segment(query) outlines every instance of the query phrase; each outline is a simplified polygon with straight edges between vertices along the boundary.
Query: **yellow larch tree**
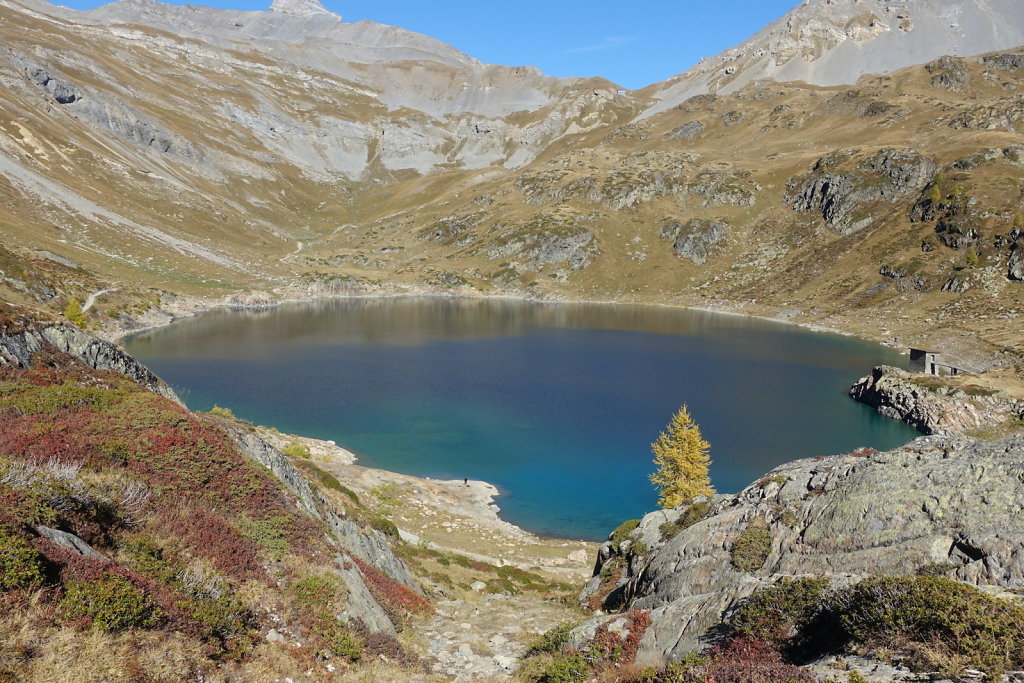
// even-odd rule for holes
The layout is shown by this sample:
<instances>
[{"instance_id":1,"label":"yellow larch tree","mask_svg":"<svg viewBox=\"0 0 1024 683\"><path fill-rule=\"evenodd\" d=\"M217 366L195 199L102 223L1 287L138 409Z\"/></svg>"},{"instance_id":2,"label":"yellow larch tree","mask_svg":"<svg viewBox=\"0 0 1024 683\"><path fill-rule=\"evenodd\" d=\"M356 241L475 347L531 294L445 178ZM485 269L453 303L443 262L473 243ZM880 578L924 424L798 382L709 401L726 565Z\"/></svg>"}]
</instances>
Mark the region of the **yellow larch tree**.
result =
<instances>
[{"instance_id":1,"label":"yellow larch tree","mask_svg":"<svg viewBox=\"0 0 1024 683\"><path fill-rule=\"evenodd\" d=\"M694 422L685 403L675 414L665 429L651 446L657 470L649 477L659 491L658 505L663 508L672 508L685 503L690 503L697 495L710 495L714 493L709 476L710 459L709 454L710 444L702 438L699 427Z\"/></svg>"}]
</instances>

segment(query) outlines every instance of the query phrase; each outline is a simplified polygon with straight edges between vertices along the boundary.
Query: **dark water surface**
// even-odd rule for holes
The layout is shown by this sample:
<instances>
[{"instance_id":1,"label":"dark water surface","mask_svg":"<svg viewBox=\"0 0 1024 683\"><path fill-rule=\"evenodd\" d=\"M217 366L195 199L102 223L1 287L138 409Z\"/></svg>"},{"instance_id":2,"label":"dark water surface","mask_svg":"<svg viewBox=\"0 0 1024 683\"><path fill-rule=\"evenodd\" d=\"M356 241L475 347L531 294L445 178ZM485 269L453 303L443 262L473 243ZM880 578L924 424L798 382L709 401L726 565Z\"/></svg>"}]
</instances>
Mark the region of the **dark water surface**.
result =
<instances>
[{"instance_id":1,"label":"dark water surface","mask_svg":"<svg viewBox=\"0 0 1024 683\"><path fill-rule=\"evenodd\" d=\"M601 540L619 523L654 509L657 497L647 478L652 468L649 446L681 403L686 402L712 448L712 480L718 491L736 492L775 465L798 458L849 451L861 445L887 450L916 436L908 426L881 417L846 397L848 386L878 363L905 364L894 351L858 340L745 317L654 307L527 303L507 301L403 298L346 300L285 306L266 312L216 311L128 339L126 349L171 384L194 410L209 410L214 403L231 408L237 416L291 433L332 440L356 452L361 464L422 476L482 479L498 485L503 518L540 534Z\"/></svg>"}]
</instances>

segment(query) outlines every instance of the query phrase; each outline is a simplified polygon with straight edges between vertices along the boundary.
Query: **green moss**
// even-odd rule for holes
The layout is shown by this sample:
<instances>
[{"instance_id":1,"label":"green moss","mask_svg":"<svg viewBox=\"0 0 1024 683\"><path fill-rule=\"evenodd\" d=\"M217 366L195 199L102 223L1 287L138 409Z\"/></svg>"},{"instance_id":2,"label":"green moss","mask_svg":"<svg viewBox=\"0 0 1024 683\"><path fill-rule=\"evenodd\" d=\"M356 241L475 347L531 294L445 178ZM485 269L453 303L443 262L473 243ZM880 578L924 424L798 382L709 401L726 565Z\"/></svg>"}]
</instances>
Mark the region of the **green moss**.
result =
<instances>
[{"instance_id":1,"label":"green moss","mask_svg":"<svg viewBox=\"0 0 1024 683\"><path fill-rule=\"evenodd\" d=\"M4 527L0 526L0 591L5 591L38 587L42 585L44 579L42 558L39 553L22 538L12 533Z\"/></svg>"},{"instance_id":2,"label":"green moss","mask_svg":"<svg viewBox=\"0 0 1024 683\"><path fill-rule=\"evenodd\" d=\"M740 571L749 572L755 572L762 568L770 552L771 546L771 539L770 532L765 521L760 518L755 518L740 535L733 544L730 554L733 566Z\"/></svg>"},{"instance_id":3,"label":"green moss","mask_svg":"<svg viewBox=\"0 0 1024 683\"><path fill-rule=\"evenodd\" d=\"M66 618L71 619L86 617L90 619L95 628L108 631L120 631L132 628L154 628L163 617L163 612L151 602L147 595L122 576L113 574L106 574L96 581L70 581L65 586L65 595L60 605Z\"/></svg>"},{"instance_id":4,"label":"green moss","mask_svg":"<svg viewBox=\"0 0 1024 683\"><path fill-rule=\"evenodd\" d=\"M297 607L305 609L323 609L337 602L343 596L343 590L337 579L331 576L314 574L303 577L293 585L292 589Z\"/></svg>"}]
</instances>

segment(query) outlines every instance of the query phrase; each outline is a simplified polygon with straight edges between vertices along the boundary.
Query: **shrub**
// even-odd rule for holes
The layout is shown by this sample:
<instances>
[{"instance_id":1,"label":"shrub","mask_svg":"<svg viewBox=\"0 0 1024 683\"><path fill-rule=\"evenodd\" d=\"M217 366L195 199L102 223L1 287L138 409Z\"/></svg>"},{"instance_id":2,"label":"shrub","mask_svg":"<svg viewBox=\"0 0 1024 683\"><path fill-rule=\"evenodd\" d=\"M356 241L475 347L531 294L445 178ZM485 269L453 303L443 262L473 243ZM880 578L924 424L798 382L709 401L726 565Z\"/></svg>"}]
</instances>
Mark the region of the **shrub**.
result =
<instances>
[{"instance_id":1,"label":"shrub","mask_svg":"<svg viewBox=\"0 0 1024 683\"><path fill-rule=\"evenodd\" d=\"M297 440L293 440L282 449L282 453L290 457L294 457L306 459L310 459L311 455L309 448L306 445L301 443Z\"/></svg>"},{"instance_id":2,"label":"shrub","mask_svg":"<svg viewBox=\"0 0 1024 683\"><path fill-rule=\"evenodd\" d=\"M379 531L392 538L396 539L400 538L399 530L394 523L382 516L375 516L370 519L369 523L372 528Z\"/></svg>"},{"instance_id":3,"label":"shrub","mask_svg":"<svg viewBox=\"0 0 1024 683\"><path fill-rule=\"evenodd\" d=\"M529 644L525 656L528 657L546 653L551 653L560 652L568 642L570 632L579 624L576 622L564 622L535 637Z\"/></svg>"},{"instance_id":4,"label":"shrub","mask_svg":"<svg viewBox=\"0 0 1024 683\"><path fill-rule=\"evenodd\" d=\"M593 672L593 668L583 654L577 652L556 655L544 670L542 676L538 679L538 683L581 683L589 678Z\"/></svg>"},{"instance_id":5,"label":"shrub","mask_svg":"<svg viewBox=\"0 0 1024 683\"><path fill-rule=\"evenodd\" d=\"M106 574L94 581L70 581L65 586L65 595L61 603L61 607L67 619L87 618L95 628L108 631L119 631L131 628L151 628L157 625L164 613L151 602L148 596L124 577L116 574Z\"/></svg>"},{"instance_id":6,"label":"shrub","mask_svg":"<svg viewBox=\"0 0 1024 683\"><path fill-rule=\"evenodd\" d=\"M707 680L717 683L815 683L818 679L811 673L791 664L784 662L780 653L769 644L748 636L738 636L726 640L713 648L709 653L710 663L707 668Z\"/></svg>"},{"instance_id":7,"label":"shrub","mask_svg":"<svg viewBox=\"0 0 1024 683\"><path fill-rule=\"evenodd\" d=\"M314 623L313 630L322 639L333 654L353 662L359 661L363 654L363 643L361 638L350 630L346 624L334 617L321 614Z\"/></svg>"},{"instance_id":8,"label":"shrub","mask_svg":"<svg viewBox=\"0 0 1024 683\"><path fill-rule=\"evenodd\" d=\"M401 625L409 614L427 614L432 612L433 608L427 599L356 557L349 554L349 559L357 565L371 593L397 625Z\"/></svg>"},{"instance_id":9,"label":"shrub","mask_svg":"<svg viewBox=\"0 0 1024 683\"><path fill-rule=\"evenodd\" d=\"M12 533L4 527L0 525L0 592L41 586L44 580L43 565L40 554L22 538Z\"/></svg>"},{"instance_id":10,"label":"shrub","mask_svg":"<svg viewBox=\"0 0 1024 683\"><path fill-rule=\"evenodd\" d=\"M335 577L327 575L308 575L295 583L292 588L295 598L296 605L301 608L309 610L316 609L331 609L340 599L343 595L343 588Z\"/></svg>"},{"instance_id":11,"label":"shrub","mask_svg":"<svg viewBox=\"0 0 1024 683\"><path fill-rule=\"evenodd\" d=\"M634 531L640 524L641 520L635 519L624 522L613 531L609 538L613 552L618 552L623 541L627 539L632 531Z\"/></svg>"},{"instance_id":12,"label":"shrub","mask_svg":"<svg viewBox=\"0 0 1024 683\"><path fill-rule=\"evenodd\" d=\"M216 417L232 420L236 420L237 419L233 412L230 408L222 407L216 404L214 404L209 413Z\"/></svg>"},{"instance_id":13,"label":"shrub","mask_svg":"<svg viewBox=\"0 0 1024 683\"><path fill-rule=\"evenodd\" d=\"M770 552L771 546L771 536L766 522L761 518L755 518L743 531L733 544L731 551L731 562L736 569L746 572L755 572L762 568Z\"/></svg>"},{"instance_id":14,"label":"shrub","mask_svg":"<svg viewBox=\"0 0 1024 683\"><path fill-rule=\"evenodd\" d=\"M193 621L201 625L205 636L215 638L222 642L236 638L244 634L255 626L256 620L252 612L233 594L227 593L221 595L194 596L177 604Z\"/></svg>"},{"instance_id":15,"label":"shrub","mask_svg":"<svg viewBox=\"0 0 1024 683\"><path fill-rule=\"evenodd\" d=\"M711 506L709 501L701 501L690 506L673 522L667 522L660 525L659 530L664 541L667 541L673 538L684 530L706 518Z\"/></svg>"},{"instance_id":16,"label":"shrub","mask_svg":"<svg viewBox=\"0 0 1024 683\"><path fill-rule=\"evenodd\" d=\"M783 578L773 585L755 592L742 603L731 620L730 625L735 632L751 636L779 647L787 640L794 637L809 624L819 611L823 593L829 585L829 579L824 578Z\"/></svg>"},{"instance_id":17,"label":"shrub","mask_svg":"<svg viewBox=\"0 0 1024 683\"><path fill-rule=\"evenodd\" d=\"M241 535L253 541L262 547L270 551L274 558L280 560L289 549L288 529L291 518L280 515L257 520L246 517L240 518L237 523L238 530Z\"/></svg>"},{"instance_id":18,"label":"shrub","mask_svg":"<svg viewBox=\"0 0 1024 683\"><path fill-rule=\"evenodd\" d=\"M833 604L839 623L851 641L860 643L887 642L898 638L921 644L916 650L917 667L939 668L952 675L949 666L978 668L994 676L1007 669L1024 665L1024 607L994 598L973 587L945 578L930 576L910 577L872 577L835 596Z\"/></svg>"}]
</instances>

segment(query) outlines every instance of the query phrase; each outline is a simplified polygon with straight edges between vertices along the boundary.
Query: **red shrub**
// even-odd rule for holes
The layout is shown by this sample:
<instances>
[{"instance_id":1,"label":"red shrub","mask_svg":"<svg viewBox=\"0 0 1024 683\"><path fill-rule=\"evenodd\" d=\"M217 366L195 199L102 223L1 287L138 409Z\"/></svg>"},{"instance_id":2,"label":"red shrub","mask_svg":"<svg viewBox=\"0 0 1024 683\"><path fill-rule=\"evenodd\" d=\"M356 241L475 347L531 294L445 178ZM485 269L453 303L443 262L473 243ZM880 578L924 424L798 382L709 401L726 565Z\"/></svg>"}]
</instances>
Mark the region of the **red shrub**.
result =
<instances>
[{"instance_id":1,"label":"red shrub","mask_svg":"<svg viewBox=\"0 0 1024 683\"><path fill-rule=\"evenodd\" d=\"M257 547L254 542L242 536L218 514L208 510L179 508L159 514L155 523L162 532L172 535L181 540L187 552L208 560L220 571L226 575L241 580L256 577L265 577L265 572L257 558Z\"/></svg>"},{"instance_id":2,"label":"red shrub","mask_svg":"<svg viewBox=\"0 0 1024 683\"><path fill-rule=\"evenodd\" d=\"M433 612L433 608L428 600L411 589L401 584L353 555L349 555L362 574L370 591L395 621L400 623L410 614L428 614Z\"/></svg>"},{"instance_id":3,"label":"red shrub","mask_svg":"<svg viewBox=\"0 0 1024 683\"><path fill-rule=\"evenodd\" d=\"M784 662L781 654L776 648L762 640L750 636L742 635L727 640L717 645L709 652L710 662L707 669L708 681L715 683L776 683L782 681L789 683L813 683L817 679L804 669Z\"/></svg>"}]
</instances>

